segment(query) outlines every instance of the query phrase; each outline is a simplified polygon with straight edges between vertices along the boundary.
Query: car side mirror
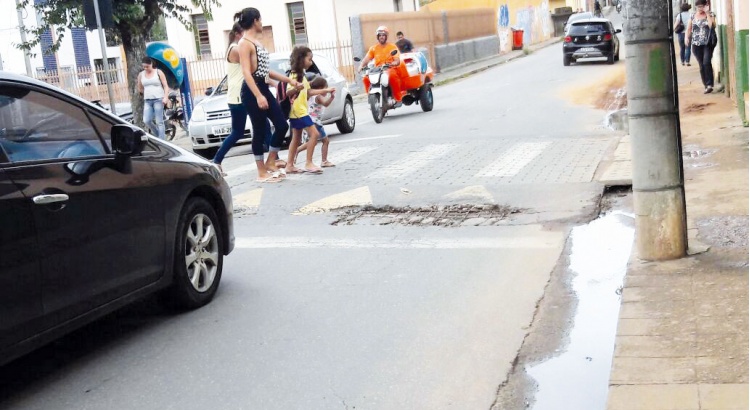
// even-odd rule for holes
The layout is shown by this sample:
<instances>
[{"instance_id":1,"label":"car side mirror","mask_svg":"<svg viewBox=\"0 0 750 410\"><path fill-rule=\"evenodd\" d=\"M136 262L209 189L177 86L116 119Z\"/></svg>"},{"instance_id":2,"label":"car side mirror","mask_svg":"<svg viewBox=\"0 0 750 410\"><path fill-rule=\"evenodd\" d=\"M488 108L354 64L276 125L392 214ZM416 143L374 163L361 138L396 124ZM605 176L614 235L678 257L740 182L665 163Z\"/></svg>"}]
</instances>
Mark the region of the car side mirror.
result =
<instances>
[{"instance_id":1,"label":"car side mirror","mask_svg":"<svg viewBox=\"0 0 750 410\"><path fill-rule=\"evenodd\" d=\"M117 124L112 127L111 134L111 138L112 148L115 154L121 156L133 156L140 155L144 148L147 140L143 131L133 126L122 124Z\"/></svg>"},{"instance_id":2,"label":"car side mirror","mask_svg":"<svg viewBox=\"0 0 750 410\"><path fill-rule=\"evenodd\" d=\"M355 57L352 59L356 62L359 62L363 60L359 57Z\"/></svg>"},{"instance_id":3,"label":"car side mirror","mask_svg":"<svg viewBox=\"0 0 750 410\"><path fill-rule=\"evenodd\" d=\"M205 92L206 97L207 96L211 96L212 95L214 91L214 87L208 87Z\"/></svg>"},{"instance_id":4,"label":"car side mirror","mask_svg":"<svg viewBox=\"0 0 750 410\"><path fill-rule=\"evenodd\" d=\"M390 54L392 56L394 56L398 54L398 50L392 50Z\"/></svg>"},{"instance_id":5,"label":"car side mirror","mask_svg":"<svg viewBox=\"0 0 750 410\"><path fill-rule=\"evenodd\" d=\"M623 31L620 29L616 29L615 31L616 35L617 33L621 33Z\"/></svg>"}]
</instances>

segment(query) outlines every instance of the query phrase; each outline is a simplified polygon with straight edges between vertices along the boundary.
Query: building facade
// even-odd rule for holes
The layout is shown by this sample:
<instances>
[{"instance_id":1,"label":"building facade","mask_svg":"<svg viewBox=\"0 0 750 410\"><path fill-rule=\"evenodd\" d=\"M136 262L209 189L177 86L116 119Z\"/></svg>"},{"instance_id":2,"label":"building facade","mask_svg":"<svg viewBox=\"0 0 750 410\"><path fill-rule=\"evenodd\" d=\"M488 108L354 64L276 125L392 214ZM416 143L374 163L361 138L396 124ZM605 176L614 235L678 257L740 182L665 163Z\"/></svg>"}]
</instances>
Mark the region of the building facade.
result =
<instances>
[{"instance_id":1,"label":"building facade","mask_svg":"<svg viewBox=\"0 0 750 410\"><path fill-rule=\"evenodd\" d=\"M299 44L324 44L349 43L351 39L349 20L351 16L367 13L414 11L419 9L419 0L301 0L297 1L257 0L251 4L260 11L264 28L263 45L271 51L287 51ZM193 31L186 30L179 22L173 19L167 19L167 34L169 43L184 57L199 59L223 55L228 45L227 35L233 24L233 15L249 4L245 1L233 0L221 0L221 6L212 10L212 20L207 19L200 9L193 7L189 1L183 1L184 6L192 7L192 12L188 18L196 26Z\"/></svg>"}]
</instances>

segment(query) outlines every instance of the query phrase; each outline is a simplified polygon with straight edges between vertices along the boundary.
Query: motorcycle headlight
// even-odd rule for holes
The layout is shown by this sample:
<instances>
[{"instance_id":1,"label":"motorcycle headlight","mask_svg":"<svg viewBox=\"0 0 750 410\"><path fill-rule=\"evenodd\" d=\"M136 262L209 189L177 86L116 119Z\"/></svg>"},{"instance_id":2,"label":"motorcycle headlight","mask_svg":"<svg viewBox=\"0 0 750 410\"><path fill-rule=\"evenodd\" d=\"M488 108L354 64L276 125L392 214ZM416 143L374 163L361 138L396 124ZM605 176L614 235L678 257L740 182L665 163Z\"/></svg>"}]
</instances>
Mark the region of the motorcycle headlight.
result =
<instances>
[{"instance_id":1,"label":"motorcycle headlight","mask_svg":"<svg viewBox=\"0 0 750 410\"><path fill-rule=\"evenodd\" d=\"M206 121L206 114L204 108L200 105L199 105L192 111L191 121L199 122L203 122Z\"/></svg>"},{"instance_id":2,"label":"motorcycle headlight","mask_svg":"<svg viewBox=\"0 0 750 410\"><path fill-rule=\"evenodd\" d=\"M371 84L377 84L379 81L379 73L377 74L371 74L369 75L369 79Z\"/></svg>"}]
</instances>

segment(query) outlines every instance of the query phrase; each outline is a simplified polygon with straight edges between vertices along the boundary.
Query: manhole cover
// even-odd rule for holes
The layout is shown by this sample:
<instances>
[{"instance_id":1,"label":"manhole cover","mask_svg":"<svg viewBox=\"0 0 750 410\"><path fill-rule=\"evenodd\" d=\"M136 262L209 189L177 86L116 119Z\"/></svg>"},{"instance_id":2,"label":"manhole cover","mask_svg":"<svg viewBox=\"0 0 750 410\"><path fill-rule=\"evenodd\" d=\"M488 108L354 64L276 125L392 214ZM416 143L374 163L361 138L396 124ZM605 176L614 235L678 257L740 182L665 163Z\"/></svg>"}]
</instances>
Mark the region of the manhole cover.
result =
<instances>
[{"instance_id":1,"label":"manhole cover","mask_svg":"<svg viewBox=\"0 0 750 410\"><path fill-rule=\"evenodd\" d=\"M463 226L490 226L498 224L509 215L523 212L523 209L494 204L480 205L435 205L423 207L366 206L365 207L349 209L338 215L337 219L333 221L331 225L352 225L360 221L382 225L429 226L454 227Z\"/></svg>"}]
</instances>

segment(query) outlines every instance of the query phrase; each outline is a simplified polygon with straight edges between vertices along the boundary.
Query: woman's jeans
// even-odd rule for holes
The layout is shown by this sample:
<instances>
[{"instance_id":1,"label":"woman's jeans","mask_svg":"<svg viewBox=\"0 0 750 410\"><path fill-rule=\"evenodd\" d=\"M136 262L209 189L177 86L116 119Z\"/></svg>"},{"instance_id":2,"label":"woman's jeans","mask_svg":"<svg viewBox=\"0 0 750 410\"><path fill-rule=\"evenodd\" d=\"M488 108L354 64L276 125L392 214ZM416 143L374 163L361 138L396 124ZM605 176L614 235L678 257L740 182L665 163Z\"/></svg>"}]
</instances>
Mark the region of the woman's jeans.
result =
<instances>
[{"instance_id":1,"label":"woman's jeans","mask_svg":"<svg viewBox=\"0 0 750 410\"><path fill-rule=\"evenodd\" d=\"M256 80L256 84L259 89L268 102L268 107L265 111L259 108L257 100L245 82L243 82L241 92L241 100L251 120L253 130L252 149L256 161L262 161L264 156L264 151L263 147L264 139L268 131L268 119L270 119L275 128L270 145L269 152L278 152L288 131L289 126L276 99L271 92L264 80Z\"/></svg>"},{"instance_id":2,"label":"woman's jeans","mask_svg":"<svg viewBox=\"0 0 750 410\"><path fill-rule=\"evenodd\" d=\"M713 53L713 49L707 45L699 46L693 44L692 49L693 54L698 62L700 70L700 74L704 87L713 87L714 83L714 75L711 61Z\"/></svg>"},{"instance_id":3,"label":"woman's jeans","mask_svg":"<svg viewBox=\"0 0 750 410\"><path fill-rule=\"evenodd\" d=\"M684 30L682 33L678 33L678 39L680 47L680 59L683 64L690 62L690 58L691 54L690 46L685 46L685 38L686 34Z\"/></svg>"},{"instance_id":4,"label":"woman's jeans","mask_svg":"<svg viewBox=\"0 0 750 410\"><path fill-rule=\"evenodd\" d=\"M145 126L151 130L152 134L155 130L158 137L163 140L165 139L164 110L164 105L161 99L148 99L144 100L143 119Z\"/></svg>"},{"instance_id":5,"label":"woman's jeans","mask_svg":"<svg viewBox=\"0 0 750 410\"><path fill-rule=\"evenodd\" d=\"M212 161L217 164L221 164L226 154L244 134L247 117L247 112L242 104L228 104L231 117L231 132L223 142Z\"/></svg>"}]
</instances>

